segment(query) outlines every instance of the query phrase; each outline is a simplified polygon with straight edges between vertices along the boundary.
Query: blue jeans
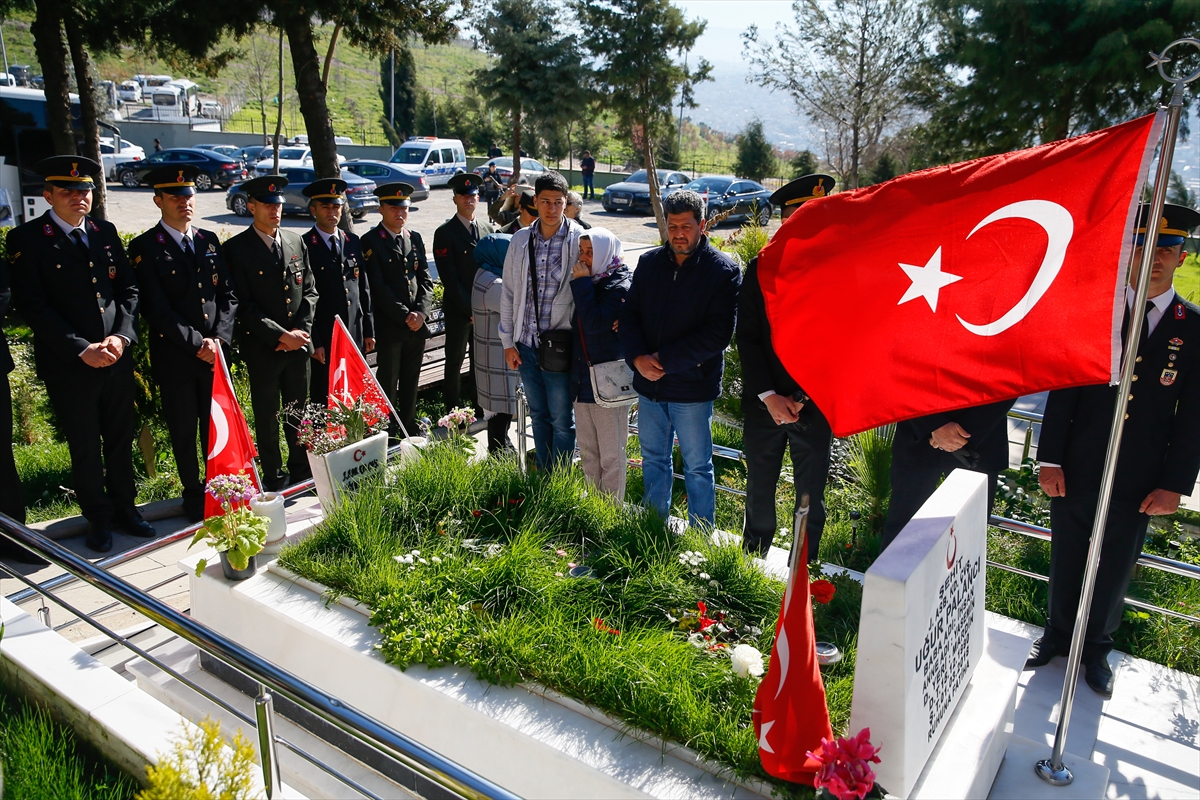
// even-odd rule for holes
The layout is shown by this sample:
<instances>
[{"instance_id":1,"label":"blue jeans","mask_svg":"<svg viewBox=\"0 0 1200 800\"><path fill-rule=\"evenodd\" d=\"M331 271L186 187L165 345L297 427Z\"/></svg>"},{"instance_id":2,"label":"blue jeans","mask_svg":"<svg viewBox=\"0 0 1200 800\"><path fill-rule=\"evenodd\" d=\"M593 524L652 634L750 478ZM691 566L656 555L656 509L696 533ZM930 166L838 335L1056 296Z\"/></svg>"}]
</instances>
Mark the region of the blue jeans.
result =
<instances>
[{"instance_id":1,"label":"blue jeans","mask_svg":"<svg viewBox=\"0 0 1200 800\"><path fill-rule=\"evenodd\" d=\"M639 395L638 406L639 439L643 461L644 496L643 505L655 511L664 519L668 519L672 489L672 458L673 440L677 434L684 465L684 477L689 513L689 522L693 527L706 526L710 529L715 528L715 489L711 425L713 410L713 402L687 403L659 403Z\"/></svg>"},{"instance_id":2,"label":"blue jeans","mask_svg":"<svg viewBox=\"0 0 1200 800\"><path fill-rule=\"evenodd\" d=\"M594 174L582 174L583 192L583 197L587 198L588 197L594 199Z\"/></svg>"},{"instance_id":3,"label":"blue jeans","mask_svg":"<svg viewBox=\"0 0 1200 800\"><path fill-rule=\"evenodd\" d=\"M521 360L519 371L531 417L537 467L542 471L560 463L569 464L575 447L575 435L573 411L569 387L569 373L548 372L540 368L537 351L518 342L516 346Z\"/></svg>"}]
</instances>

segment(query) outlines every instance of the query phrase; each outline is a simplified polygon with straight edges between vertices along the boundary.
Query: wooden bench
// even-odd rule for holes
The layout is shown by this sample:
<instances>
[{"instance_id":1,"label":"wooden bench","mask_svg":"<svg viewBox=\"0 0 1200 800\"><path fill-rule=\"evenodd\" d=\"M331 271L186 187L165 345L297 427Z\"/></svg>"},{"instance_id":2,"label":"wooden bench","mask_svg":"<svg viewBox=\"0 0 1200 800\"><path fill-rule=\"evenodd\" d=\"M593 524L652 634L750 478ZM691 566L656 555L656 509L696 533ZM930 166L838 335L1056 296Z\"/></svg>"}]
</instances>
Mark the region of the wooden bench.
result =
<instances>
[{"instance_id":1,"label":"wooden bench","mask_svg":"<svg viewBox=\"0 0 1200 800\"><path fill-rule=\"evenodd\" d=\"M419 390L438 384L444 379L445 345L446 337L444 331L445 324L441 309L435 309L428 323L433 336L426 341L418 386ZM376 367L377 355L373 352L366 355L366 360L371 369ZM470 372L471 366L468 358L464 358L461 371L464 375Z\"/></svg>"}]
</instances>

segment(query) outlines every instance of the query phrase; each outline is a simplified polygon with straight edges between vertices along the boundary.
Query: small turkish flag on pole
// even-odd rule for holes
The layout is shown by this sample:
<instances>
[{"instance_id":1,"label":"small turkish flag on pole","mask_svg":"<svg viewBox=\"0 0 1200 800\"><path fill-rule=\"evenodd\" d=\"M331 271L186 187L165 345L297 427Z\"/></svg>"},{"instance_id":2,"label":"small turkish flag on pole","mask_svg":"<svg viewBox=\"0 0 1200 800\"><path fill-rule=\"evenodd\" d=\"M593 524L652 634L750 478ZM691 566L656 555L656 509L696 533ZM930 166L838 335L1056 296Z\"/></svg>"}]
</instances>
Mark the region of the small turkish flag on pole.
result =
<instances>
[{"instance_id":1,"label":"small turkish flag on pole","mask_svg":"<svg viewBox=\"0 0 1200 800\"><path fill-rule=\"evenodd\" d=\"M219 475L246 472L257 488L261 491L261 484L254 462L257 451L246 420L233 389L232 382L224 357L222 348L218 347L214 372L208 441L209 449L206 465L206 480L210 480ZM205 517L218 516L224 513L219 502L209 494L205 493Z\"/></svg>"},{"instance_id":2,"label":"small turkish flag on pole","mask_svg":"<svg viewBox=\"0 0 1200 800\"><path fill-rule=\"evenodd\" d=\"M811 785L820 765L805 754L821 748L822 738L833 739L825 692L818 665L809 580L806 563L808 499L806 494L795 516L792 564L786 587L768 669L757 690L752 715L763 767L771 775L792 782L802 782Z\"/></svg>"},{"instance_id":3,"label":"small turkish flag on pole","mask_svg":"<svg viewBox=\"0 0 1200 800\"><path fill-rule=\"evenodd\" d=\"M1024 150L916 172L876 186L804 202L759 255L759 274L775 348L784 366L827 417L836 435L844 436L890 422L1003 400L1043 390L1116 381L1126 278L1139 191L1163 124L1160 113L1085 135Z\"/></svg>"},{"instance_id":4,"label":"small turkish flag on pole","mask_svg":"<svg viewBox=\"0 0 1200 800\"><path fill-rule=\"evenodd\" d=\"M335 408L339 401L343 404L351 404L357 399L365 395L369 401L377 406L385 406L398 424L404 436L409 436L402 422L345 326L340 316L336 316L329 351L329 381L328 408Z\"/></svg>"}]
</instances>

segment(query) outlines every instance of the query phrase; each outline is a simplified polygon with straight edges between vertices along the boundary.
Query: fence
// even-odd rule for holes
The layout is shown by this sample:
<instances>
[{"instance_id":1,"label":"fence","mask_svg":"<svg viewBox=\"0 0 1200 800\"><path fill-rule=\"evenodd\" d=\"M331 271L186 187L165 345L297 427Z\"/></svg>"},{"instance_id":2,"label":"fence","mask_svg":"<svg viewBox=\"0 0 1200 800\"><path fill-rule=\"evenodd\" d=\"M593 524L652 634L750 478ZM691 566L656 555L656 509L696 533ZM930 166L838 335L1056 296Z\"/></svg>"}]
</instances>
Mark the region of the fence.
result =
<instances>
[{"instance_id":1,"label":"fence","mask_svg":"<svg viewBox=\"0 0 1200 800\"><path fill-rule=\"evenodd\" d=\"M261 118L244 113L222 121L222 128L224 132L249 134L270 137L275 134L275 121L273 113L268 112L265 133ZM335 122L335 135L350 137L355 144L392 147L382 130L371 129L363 126L355 127ZM286 115L280 130L281 138L290 139L298 135L307 135L307 129L302 118L290 119Z\"/></svg>"}]
</instances>

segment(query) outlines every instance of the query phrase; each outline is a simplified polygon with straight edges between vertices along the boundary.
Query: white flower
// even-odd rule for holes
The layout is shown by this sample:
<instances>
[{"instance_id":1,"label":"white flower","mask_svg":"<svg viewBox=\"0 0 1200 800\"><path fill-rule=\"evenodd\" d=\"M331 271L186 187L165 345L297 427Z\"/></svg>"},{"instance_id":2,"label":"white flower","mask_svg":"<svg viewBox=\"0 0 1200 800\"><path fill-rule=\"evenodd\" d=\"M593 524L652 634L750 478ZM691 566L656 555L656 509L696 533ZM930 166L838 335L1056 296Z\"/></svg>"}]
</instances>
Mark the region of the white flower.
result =
<instances>
[{"instance_id":1,"label":"white flower","mask_svg":"<svg viewBox=\"0 0 1200 800\"><path fill-rule=\"evenodd\" d=\"M478 552L479 546L479 539L463 539L460 543L461 547Z\"/></svg>"},{"instance_id":2,"label":"white flower","mask_svg":"<svg viewBox=\"0 0 1200 800\"><path fill-rule=\"evenodd\" d=\"M700 572L698 576L701 580L709 580L710 578L709 574L704 572Z\"/></svg>"},{"instance_id":3,"label":"white flower","mask_svg":"<svg viewBox=\"0 0 1200 800\"><path fill-rule=\"evenodd\" d=\"M412 549L411 554L414 556L420 556L420 551L416 549Z\"/></svg>"},{"instance_id":4,"label":"white flower","mask_svg":"<svg viewBox=\"0 0 1200 800\"><path fill-rule=\"evenodd\" d=\"M420 558L418 562L424 565L428 565L429 561L424 558Z\"/></svg>"},{"instance_id":5,"label":"white flower","mask_svg":"<svg viewBox=\"0 0 1200 800\"><path fill-rule=\"evenodd\" d=\"M739 644L730 651L733 672L741 678L756 677L761 677L764 671L763 656L759 650L751 645Z\"/></svg>"},{"instance_id":6,"label":"white flower","mask_svg":"<svg viewBox=\"0 0 1200 800\"><path fill-rule=\"evenodd\" d=\"M718 581L714 579L709 580L709 586L715 589L719 589L720 585Z\"/></svg>"},{"instance_id":7,"label":"white flower","mask_svg":"<svg viewBox=\"0 0 1200 800\"><path fill-rule=\"evenodd\" d=\"M434 556L432 558L431 556L431 561L435 564L440 564L442 563L442 559L440 557Z\"/></svg>"},{"instance_id":8,"label":"white flower","mask_svg":"<svg viewBox=\"0 0 1200 800\"><path fill-rule=\"evenodd\" d=\"M498 543L493 543L488 545L485 555L486 557L490 558L500 555L503 546Z\"/></svg>"},{"instance_id":9,"label":"white flower","mask_svg":"<svg viewBox=\"0 0 1200 800\"><path fill-rule=\"evenodd\" d=\"M413 557L409 555L398 556L400 555L392 557L399 563L406 564L413 564Z\"/></svg>"}]
</instances>

